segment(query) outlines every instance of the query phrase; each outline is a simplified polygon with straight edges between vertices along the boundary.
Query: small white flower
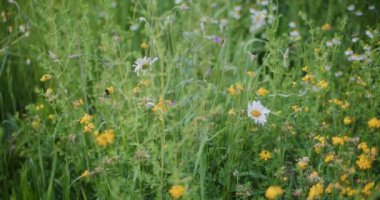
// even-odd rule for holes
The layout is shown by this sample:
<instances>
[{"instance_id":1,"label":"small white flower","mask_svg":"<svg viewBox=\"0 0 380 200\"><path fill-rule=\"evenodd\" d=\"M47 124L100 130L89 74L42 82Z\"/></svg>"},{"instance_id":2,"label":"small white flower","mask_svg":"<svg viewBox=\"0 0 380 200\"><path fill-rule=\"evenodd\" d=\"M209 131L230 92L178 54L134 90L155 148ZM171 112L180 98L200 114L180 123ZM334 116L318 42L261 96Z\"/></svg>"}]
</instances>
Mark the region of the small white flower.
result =
<instances>
[{"instance_id":1,"label":"small white flower","mask_svg":"<svg viewBox=\"0 0 380 200\"><path fill-rule=\"evenodd\" d=\"M136 60L134 65L133 66L135 67L135 71L137 74L138 75L142 72L144 75L147 70L150 70L151 66L158 60L157 56L156 58L152 58L144 57L145 58L140 58Z\"/></svg>"},{"instance_id":2,"label":"small white flower","mask_svg":"<svg viewBox=\"0 0 380 200\"><path fill-rule=\"evenodd\" d=\"M354 11L355 9L355 5L352 4L348 6L347 9L349 11Z\"/></svg>"},{"instance_id":3,"label":"small white flower","mask_svg":"<svg viewBox=\"0 0 380 200\"><path fill-rule=\"evenodd\" d=\"M359 41L359 38L355 37L353 39L352 37L352 42L356 43L357 42Z\"/></svg>"},{"instance_id":4,"label":"small white flower","mask_svg":"<svg viewBox=\"0 0 380 200\"><path fill-rule=\"evenodd\" d=\"M254 120L256 124L263 125L266 123L267 117L270 112L270 110L263 106L260 101L253 101L252 103L248 104L247 115Z\"/></svg>"},{"instance_id":5,"label":"small white flower","mask_svg":"<svg viewBox=\"0 0 380 200\"><path fill-rule=\"evenodd\" d=\"M353 54L353 53L352 49L348 48L350 49L348 49L343 53L347 56L349 56Z\"/></svg>"},{"instance_id":6,"label":"small white flower","mask_svg":"<svg viewBox=\"0 0 380 200\"><path fill-rule=\"evenodd\" d=\"M356 11L355 14L357 16L362 16L364 14L360 11Z\"/></svg>"},{"instance_id":7,"label":"small white flower","mask_svg":"<svg viewBox=\"0 0 380 200\"><path fill-rule=\"evenodd\" d=\"M370 10L375 10L375 6L373 5L372 5L367 8Z\"/></svg>"},{"instance_id":8,"label":"small white flower","mask_svg":"<svg viewBox=\"0 0 380 200\"><path fill-rule=\"evenodd\" d=\"M373 34L368 30L366 30L365 33L368 37L372 39L373 38Z\"/></svg>"},{"instance_id":9,"label":"small white flower","mask_svg":"<svg viewBox=\"0 0 380 200\"><path fill-rule=\"evenodd\" d=\"M296 28L297 25L296 24L294 21L291 22L287 25L291 28Z\"/></svg>"}]
</instances>

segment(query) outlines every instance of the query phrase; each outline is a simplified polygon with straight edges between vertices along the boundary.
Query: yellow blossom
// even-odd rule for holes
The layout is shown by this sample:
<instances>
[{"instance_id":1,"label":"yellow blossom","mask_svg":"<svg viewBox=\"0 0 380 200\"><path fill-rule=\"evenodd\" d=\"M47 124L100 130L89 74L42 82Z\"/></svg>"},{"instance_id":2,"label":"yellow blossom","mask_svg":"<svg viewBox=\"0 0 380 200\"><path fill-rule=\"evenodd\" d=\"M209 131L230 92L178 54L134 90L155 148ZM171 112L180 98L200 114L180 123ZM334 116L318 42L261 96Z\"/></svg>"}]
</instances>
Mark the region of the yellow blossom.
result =
<instances>
[{"instance_id":1,"label":"yellow blossom","mask_svg":"<svg viewBox=\"0 0 380 200\"><path fill-rule=\"evenodd\" d=\"M267 161L269 159L271 159L271 153L270 152L266 150L262 150L259 155L260 159Z\"/></svg>"},{"instance_id":2,"label":"yellow blossom","mask_svg":"<svg viewBox=\"0 0 380 200\"><path fill-rule=\"evenodd\" d=\"M365 153L368 154L370 152L370 148L368 146L366 142L361 142L358 146L357 148L360 150L361 150Z\"/></svg>"},{"instance_id":3,"label":"yellow blossom","mask_svg":"<svg viewBox=\"0 0 380 200\"><path fill-rule=\"evenodd\" d=\"M345 141L343 137L335 136L333 138L332 136L332 141L333 145L343 145Z\"/></svg>"},{"instance_id":4,"label":"yellow blossom","mask_svg":"<svg viewBox=\"0 0 380 200\"><path fill-rule=\"evenodd\" d=\"M380 120L375 117L371 118L368 122L368 127L371 128L380 128Z\"/></svg>"},{"instance_id":5,"label":"yellow blossom","mask_svg":"<svg viewBox=\"0 0 380 200\"><path fill-rule=\"evenodd\" d=\"M236 83L235 86L238 91L241 92L243 91L243 87L241 83Z\"/></svg>"},{"instance_id":6,"label":"yellow blossom","mask_svg":"<svg viewBox=\"0 0 380 200\"><path fill-rule=\"evenodd\" d=\"M147 42L142 42L140 46L142 49L146 49L149 48L149 44L145 43Z\"/></svg>"},{"instance_id":7,"label":"yellow blossom","mask_svg":"<svg viewBox=\"0 0 380 200\"><path fill-rule=\"evenodd\" d=\"M324 80L321 81L320 80L317 84L317 88L318 87L322 89L324 89L328 87L328 82Z\"/></svg>"},{"instance_id":8,"label":"yellow blossom","mask_svg":"<svg viewBox=\"0 0 380 200\"><path fill-rule=\"evenodd\" d=\"M177 199L181 198L184 194L186 190L184 186L180 185L174 185L174 187L173 185L169 191L170 194L173 199Z\"/></svg>"},{"instance_id":9,"label":"yellow blossom","mask_svg":"<svg viewBox=\"0 0 380 200\"><path fill-rule=\"evenodd\" d=\"M228 113L230 116L235 116L236 115L235 108L234 110L233 108L229 110Z\"/></svg>"},{"instance_id":10,"label":"yellow blossom","mask_svg":"<svg viewBox=\"0 0 380 200\"><path fill-rule=\"evenodd\" d=\"M95 127L93 123L89 123L85 125L84 128L84 132L91 132L94 127Z\"/></svg>"},{"instance_id":11,"label":"yellow blossom","mask_svg":"<svg viewBox=\"0 0 380 200\"><path fill-rule=\"evenodd\" d=\"M112 86L108 87L105 89L106 94L110 95L114 93L114 87Z\"/></svg>"},{"instance_id":12,"label":"yellow blossom","mask_svg":"<svg viewBox=\"0 0 380 200\"><path fill-rule=\"evenodd\" d=\"M84 103L83 99L78 99L80 100L76 100L72 102L73 107L76 108L77 108L84 104Z\"/></svg>"},{"instance_id":13,"label":"yellow blossom","mask_svg":"<svg viewBox=\"0 0 380 200\"><path fill-rule=\"evenodd\" d=\"M309 193L307 199L308 200L313 200L318 198L323 194L324 188L323 190L323 185L320 183L318 183L314 185L310 188Z\"/></svg>"},{"instance_id":14,"label":"yellow blossom","mask_svg":"<svg viewBox=\"0 0 380 200\"><path fill-rule=\"evenodd\" d=\"M56 118L57 117L53 114L49 114L48 117L49 120L54 121Z\"/></svg>"},{"instance_id":15,"label":"yellow blossom","mask_svg":"<svg viewBox=\"0 0 380 200\"><path fill-rule=\"evenodd\" d=\"M370 195L372 194L372 190L375 184L374 182L370 182L368 183L364 186L364 187L361 192L365 195L369 196Z\"/></svg>"},{"instance_id":16,"label":"yellow blossom","mask_svg":"<svg viewBox=\"0 0 380 200\"><path fill-rule=\"evenodd\" d=\"M40 81L44 82L50 80L51 79L51 75L49 74L44 74L40 79Z\"/></svg>"},{"instance_id":17,"label":"yellow blossom","mask_svg":"<svg viewBox=\"0 0 380 200\"><path fill-rule=\"evenodd\" d=\"M51 96L53 93L53 89L49 88L48 88L45 93L45 97L47 98L51 97Z\"/></svg>"},{"instance_id":18,"label":"yellow blossom","mask_svg":"<svg viewBox=\"0 0 380 200\"><path fill-rule=\"evenodd\" d=\"M103 132L105 133L99 134L97 135L96 140L97 144L102 147L106 147L107 145L115 143L114 142L114 130L112 129L108 129Z\"/></svg>"},{"instance_id":19,"label":"yellow blossom","mask_svg":"<svg viewBox=\"0 0 380 200\"><path fill-rule=\"evenodd\" d=\"M251 78L255 76L255 72L251 71L247 71L247 75Z\"/></svg>"},{"instance_id":20,"label":"yellow blossom","mask_svg":"<svg viewBox=\"0 0 380 200\"><path fill-rule=\"evenodd\" d=\"M262 87L258 89L256 93L258 94L256 95L263 96L264 96L268 94L270 92L268 90Z\"/></svg>"},{"instance_id":21,"label":"yellow blossom","mask_svg":"<svg viewBox=\"0 0 380 200\"><path fill-rule=\"evenodd\" d=\"M327 24L325 24L320 28L324 31L327 31L332 29L332 26L331 25L326 23Z\"/></svg>"},{"instance_id":22,"label":"yellow blossom","mask_svg":"<svg viewBox=\"0 0 380 200\"><path fill-rule=\"evenodd\" d=\"M92 118L92 116L88 114L85 114L80 120L80 124L86 124L90 122Z\"/></svg>"},{"instance_id":23,"label":"yellow blossom","mask_svg":"<svg viewBox=\"0 0 380 200\"><path fill-rule=\"evenodd\" d=\"M334 156L335 158L334 154L330 153L326 155L324 161L327 163L329 163L334 160Z\"/></svg>"},{"instance_id":24,"label":"yellow blossom","mask_svg":"<svg viewBox=\"0 0 380 200\"><path fill-rule=\"evenodd\" d=\"M88 171L90 170L85 170L81 175L81 177L87 177L91 175L92 174Z\"/></svg>"},{"instance_id":25,"label":"yellow blossom","mask_svg":"<svg viewBox=\"0 0 380 200\"><path fill-rule=\"evenodd\" d=\"M37 104L35 108L36 110L37 111L38 111L44 108L44 105L42 104L38 104L38 106Z\"/></svg>"},{"instance_id":26,"label":"yellow blossom","mask_svg":"<svg viewBox=\"0 0 380 200\"><path fill-rule=\"evenodd\" d=\"M359 158L356 162L357 165L360 169L365 170L371 168L372 162L373 160L369 157L367 155L361 154L359 157Z\"/></svg>"},{"instance_id":27,"label":"yellow blossom","mask_svg":"<svg viewBox=\"0 0 380 200\"><path fill-rule=\"evenodd\" d=\"M153 112L156 113L160 113L158 112L164 113L168 110L167 109L166 107L164 98L161 97L158 103L155 105L154 106L152 109Z\"/></svg>"},{"instance_id":28,"label":"yellow blossom","mask_svg":"<svg viewBox=\"0 0 380 200\"><path fill-rule=\"evenodd\" d=\"M346 116L343 121L344 125L348 125L352 124L353 120L353 118L348 116Z\"/></svg>"},{"instance_id":29,"label":"yellow blossom","mask_svg":"<svg viewBox=\"0 0 380 200\"><path fill-rule=\"evenodd\" d=\"M265 197L270 200L274 200L279 197L280 197L284 194L284 190L279 186L271 186L269 187L268 187L265 193Z\"/></svg>"}]
</instances>

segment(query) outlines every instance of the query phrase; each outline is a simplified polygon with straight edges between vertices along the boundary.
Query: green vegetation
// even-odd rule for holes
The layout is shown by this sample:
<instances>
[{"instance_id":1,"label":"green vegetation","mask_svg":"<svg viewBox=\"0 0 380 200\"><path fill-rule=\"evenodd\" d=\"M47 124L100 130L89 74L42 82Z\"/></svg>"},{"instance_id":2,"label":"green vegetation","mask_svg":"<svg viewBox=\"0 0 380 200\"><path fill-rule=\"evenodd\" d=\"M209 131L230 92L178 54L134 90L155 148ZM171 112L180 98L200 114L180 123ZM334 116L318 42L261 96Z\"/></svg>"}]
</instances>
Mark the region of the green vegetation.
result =
<instances>
[{"instance_id":1,"label":"green vegetation","mask_svg":"<svg viewBox=\"0 0 380 200\"><path fill-rule=\"evenodd\" d=\"M0 121L0 199L295 199L380 199L380 168L378 156L380 134L380 3L376 1L342 1L332 0L288 1L156 0L99 0L95 1L73 0L19 0L0 1Z\"/></svg>"}]
</instances>

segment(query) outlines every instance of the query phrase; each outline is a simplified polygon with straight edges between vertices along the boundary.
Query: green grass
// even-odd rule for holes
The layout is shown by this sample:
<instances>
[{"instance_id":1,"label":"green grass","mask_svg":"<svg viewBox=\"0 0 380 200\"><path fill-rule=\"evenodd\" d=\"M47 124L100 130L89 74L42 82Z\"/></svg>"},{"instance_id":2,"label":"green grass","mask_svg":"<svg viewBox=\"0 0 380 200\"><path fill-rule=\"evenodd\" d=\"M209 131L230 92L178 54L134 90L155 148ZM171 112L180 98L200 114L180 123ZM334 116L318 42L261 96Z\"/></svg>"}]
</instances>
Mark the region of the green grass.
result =
<instances>
[{"instance_id":1,"label":"green grass","mask_svg":"<svg viewBox=\"0 0 380 200\"><path fill-rule=\"evenodd\" d=\"M369 127L368 122L373 118L380 119L380 95L379 14L380 4L376 1L277 1L263 7L254 1L183 1L180 5L170 1L122 1L100 0L91 2L70 0L58 1L33 1L1 2L0 12L9 13L5 22L1 22L0 37L0 112L2 121L0 153L0 199L171 199L171 186L180 185L186 189L181 199L266 199L265 193L270 186L280 186L285 193L277 199L312 199L311 192L319 182L325 192L317 195L322 199L375 199L379 197L380 170L376 152L380 144L379 127ZM271 111L264 125L259 125L247 115L247 105L258 100ZM266 25L255 32L249 32L252 25L251 8L267 11L274 18L266 20ZM134 65L136 60L143 57L159 58L144 75L136 76ZM365 60L349 61L344 52L349 48L365 56ZM361 169L357 162L363 154L371 163L369 169ZM259 157L263 149L269 151L272 157L265 161ZM296 166L304 156L309 159L303 170ZM371 182L375 183L371 194L365 194L365 186ZM296 29L301 37L294 40L289 34ZM92 116L88 122L79 123L85 113ZM20 25L30 26L30 34L26 36ZM256 91L264 87L270 93L260 96ZM39 81L44 74L50 74L51 80ZM239 19L235 18L236 6L241 6ZM323 24L331 24L332 30L322 30ZM340 44L325 45L334 39L339 39ZM327 189L333 184L340 184L330 193ZM329 154L335 155L333 161L325 161ZM370 150L357 148L364 142ZM345 117L351 117L352 123L344 124ZM346 8L351 4L355 4L355 12ZM236 94L231 94L230 86L236 87ZM296 22L296 28L289 27L290 22ZM371 31L373 38L368 37L365 31ZM361 11L363 16L356 16L356 11ZM357 37L359 42L352 42L352 37ZM140 47L145 42L149 48ZM255 72L253 77L246 72ZM336 144L342 138L343 144ZM367 9L373 4L374 10Z\"/></svg>"}]
</instances>

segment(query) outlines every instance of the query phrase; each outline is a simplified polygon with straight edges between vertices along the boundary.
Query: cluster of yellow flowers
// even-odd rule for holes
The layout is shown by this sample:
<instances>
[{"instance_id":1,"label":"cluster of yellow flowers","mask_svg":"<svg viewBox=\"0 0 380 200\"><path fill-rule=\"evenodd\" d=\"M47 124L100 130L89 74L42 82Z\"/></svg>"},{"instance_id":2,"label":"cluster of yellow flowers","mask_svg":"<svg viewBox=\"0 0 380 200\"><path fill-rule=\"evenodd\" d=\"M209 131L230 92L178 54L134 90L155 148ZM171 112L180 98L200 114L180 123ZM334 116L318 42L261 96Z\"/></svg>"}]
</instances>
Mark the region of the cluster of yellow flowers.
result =
<instances>
[{"instance_id":1,"label":"cluster of yellow flowers","mask_svg":"<svg viewBox=\"0 0 380 200\"><path fill-rule=\"evenodd\" d=\"M95 126L91 121L93 117L94 116L88 115L90 114L86 114L80 119L79 123L80 121L80 124L84 124L84 132L91 132L94 128Z\"/></svg>"},{"instance_id":2,"label":"cluster of yellow flowers","mask_svg":"<svg viewBox=\"0 0 380 200\"><path fill-rule=\"evenodd\" d=\"M105 133L98 134L94 134L96 138L96 142L99 146L104 147L105 147L109 145L114 143L114 130L112 129L108 129L103 132Z\"/></svg>"},{"instance_id":3,"label":"cluster of yellow flowers","mask_svg":"<svg viewBox=\"0 0 380 200\"><path fill-rule=\"evenodd\" d=\"M227 90L229 94L233 96L234 95L240 95L244 88L243 87L241 83L236 83L235 85L231 85Z\"/></svg>"},{"instance_id":4,"label":"cluster of yellow flowers","mask_svg":"<svg viewBox=\"0 0 380 200\"><path fill-rule=\"evenodd\" d=\"M368 122L368 127L373 128L380 128L380 120L374 117L375 118L371 118Z\"/></svg>"},{"instance_id":5,"label":"cluster of yellow flowers","mask_svg":"<svg viewBox=\"0 0 380 200\"><path fill-rule=\"evenodd\" d=\"M332 104L340 106L344 111L347 107L349 107L350 104L346 101L344 101L344 102L336 98L332 99L331 98L328 102Z\"/></svg>"}]
</instances>

